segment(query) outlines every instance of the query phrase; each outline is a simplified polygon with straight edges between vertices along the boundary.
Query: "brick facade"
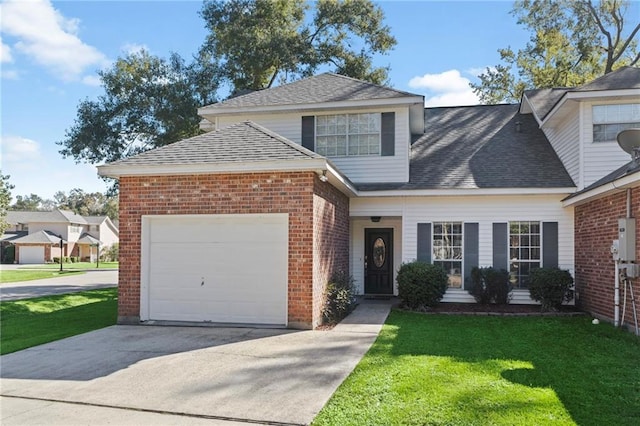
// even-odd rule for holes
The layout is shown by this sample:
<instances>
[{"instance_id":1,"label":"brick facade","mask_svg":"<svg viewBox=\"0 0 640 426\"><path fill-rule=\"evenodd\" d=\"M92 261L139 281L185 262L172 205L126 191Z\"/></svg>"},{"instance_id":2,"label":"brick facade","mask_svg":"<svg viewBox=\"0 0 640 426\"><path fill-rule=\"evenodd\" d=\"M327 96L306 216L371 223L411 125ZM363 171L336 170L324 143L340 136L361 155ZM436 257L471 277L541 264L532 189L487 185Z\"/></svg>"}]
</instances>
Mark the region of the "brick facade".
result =
<instances>
[{"instance_id":1,"label":"brick facade","mask_svg":"<svg viewBox=\"0 0 640 426\"><path fill-rule=\"evenodd\" d=\"M140 313L140 295L141 219L143 215L275 213L289 213L288 305L288 321L291 328L312 328L320 323L320 308L325 277L333 272L326 269L332 266L348 268L348 199L329 184L321 182L314 172L279 172L273 173L120 177L120 258L118 316L121 323L138 322Z\"/></svg>"},{"instance_id":2,"label":"brick facade","mask_svg":"<svg viewBox=\"0 0 640 426\"><path fill-rule=\"evenodd\" d=\"M322 182L316 177L314 187L313 207L314 212L313 251L313 265L314 269L313 290L314 297L313 302L313 318L318 320L322 318L323 296L326 284L334 272L349 271L349 260L348 256L349 248L349 201L347 197L331 185ZM320 323L314 323L314 328Z\"/></svg>"},{"instance_id":3,"label":"brick facade","mask_svg":"<svg viewBox=\"0 0 640 426\"><path fill-rule=\"evenodd\" d=\"M613 320L614 316L614 300L615 266L610 250L612 241L618 238L618 219L626 217L627 201L626 190L575 207L575 280L578 297L577 303L580 308L598 317ZM631 216L638 218L640 211L640 188L633 188L631 200ZM631 323L632 319L631 305L628 297L625 323ZM640 280L635 278L633 282L636 298L640 298ZM640 255L640 225L636 230L636 252ZM620 304L620 313L622 316L622 289L621 287Z\"/></svg>"}]
</instances>

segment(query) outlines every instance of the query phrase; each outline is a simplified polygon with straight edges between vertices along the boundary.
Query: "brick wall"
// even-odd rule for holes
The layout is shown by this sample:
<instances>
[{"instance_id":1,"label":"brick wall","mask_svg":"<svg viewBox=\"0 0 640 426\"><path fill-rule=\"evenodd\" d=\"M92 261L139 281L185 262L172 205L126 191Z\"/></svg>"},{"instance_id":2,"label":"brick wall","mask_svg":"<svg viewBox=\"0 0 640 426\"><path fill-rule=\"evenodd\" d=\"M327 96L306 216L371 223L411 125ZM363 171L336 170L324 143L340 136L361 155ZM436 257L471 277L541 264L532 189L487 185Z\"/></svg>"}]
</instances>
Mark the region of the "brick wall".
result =
<instances>
[{"instance_id":1,"label":"brick wall","mask_svg":"<svg viewBox=\"0 0 640 426\"><path fill-rule=\"evenodd\" d=\"M349 199L330 184L321 181L316 177L315 181L313 202L314 216L313 245L313 265L314 269L313 280L314 293L313 306L314 329L322 318L322 309L324 302L324 293L326 285L332 274L339 271L349 272Z\"/></svg>"},{"instance_id":2,"label":"brick wall","mask_svg":"<svg viewBox=\"0 0 640 426\"><path fill-rule=\"evenodd\" d=\"M284 172L280 173L267 173L212 175L154 176L124 177L120 179L120 258L118 315L120 323L135 322L139 320L140 295L141 217L145 215L267 213L289 213L288 310L288 320L291 327L309 328L318 323L319 319L313 307L317 297L314 293L314 189L317 185L315 172Z\"/></svg>"},{"instance_id":3,"label":"brick wall","mask_svg":"<svg viewBox=\"0 0 640 426\"><path fill-rule=\"evenodd\" d=\"M578 306L582 309L596 316L612 320L614 316L614 299L615 267L610 248L613 240L618 238L618 219L626 216L626 210L627 200L626 191L622 191L591 202L575 207L575 276L576 288L579 293ZM640 188L632 189L631 216L638 218L640 214ZM636 252L640 255L640 227L636 228ZM632 319L630 302L628 302L625 322L630 323ZM634 291L640 294L640 280L634 279ZM622 305L619 312L622 314Z\"/></svg>"}]
</instances>

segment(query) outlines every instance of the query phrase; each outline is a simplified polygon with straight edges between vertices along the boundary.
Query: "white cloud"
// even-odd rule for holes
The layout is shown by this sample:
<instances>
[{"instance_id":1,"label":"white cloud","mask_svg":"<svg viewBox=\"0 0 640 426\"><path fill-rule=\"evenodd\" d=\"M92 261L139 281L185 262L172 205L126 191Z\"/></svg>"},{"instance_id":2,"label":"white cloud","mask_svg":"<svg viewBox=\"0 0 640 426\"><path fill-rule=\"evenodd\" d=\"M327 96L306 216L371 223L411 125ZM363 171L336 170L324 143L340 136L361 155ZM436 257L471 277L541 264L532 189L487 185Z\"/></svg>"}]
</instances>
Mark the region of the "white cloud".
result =
<instances>
[{"instance_id":1,"label":"white cloud","mask_svg":"<svg viewBox=\"0 0 640 426\"><path fill-rule=\"evenodd\" d=\"M451 106L472 105L479 104L479 99L470 86L470 80L462 76L460 71L454 69L437 74L426 74L412 78L409 82L409 86L414 89L423 89L425 97L425 106Z\"/></svg>"},{"instance_id":2,"label":"white cloud","mask_svg":"<svg viewBox=\"0 0 640 426\"><path fill-rule=\"evenodd\" d=\"M7 45L2 42L2 38L0 36L0 63L2 63L13 62L13 58L11 52L11 47Z\"/></svg>"},{"instance_id":3,"label":"white cloud","mask_svg":"<svg viewBox=\"0 0 640 426\"><path fill-rule=\"evenodd\" d=\"M144 50L149 51L149 47L144 44L131 43L127 43L123 45L121 49L125 54L129 55L139 53Z\"/></svg>"},{"instance_id":4,"label":"white cloud","mask_svg":"<svg viewBox=\"0 0 640 426\"><path fill-rule=\"evenodd\" d=\"M2 79L11 80L17 80L19 79L19 75L18 71L14 70L8 70L3 68L0 72L1 72L1 77Z\"/></svg>"},{"instance_id":5,"label":"white cloud","mask_svg":"<svg viewBox=\"0 0 640 426\"><path fill-rule=\"evenodd\" d=\"M2 164L7 164L27 166L34 163L34 160L38 160L41 156L40 145L35 141L20 136L8 135L3 135L0 139L1 140L2 152L1 158Z\"/></svg>"},{"instance_id":6,"label":"white cloud","mask_svg":"<svg viewBox=\"0 0 640 426\"><path fill-rule=\"evenodd\" d=\"M97 87L101 85L102 83L99 76L97 75L87 75L82 78L82 81L85 85Z\"/></svg>"},{"instance_id":7,"label":"white cloud","mask_svg":"<svg viewBox=\"0 0 640 426\"><path fill-rule=\"evenodd\" d=\"M17 39L12 49L28 56L63 80L73 80L78 79L85 69L92 66L100 68L108 64L107 57L97 49L83 42L78 36L79 20L65 17L53 7L49 0L37 0L23 1L7 1L2 4L2 32Z\"/></svg>"}]
</instances>

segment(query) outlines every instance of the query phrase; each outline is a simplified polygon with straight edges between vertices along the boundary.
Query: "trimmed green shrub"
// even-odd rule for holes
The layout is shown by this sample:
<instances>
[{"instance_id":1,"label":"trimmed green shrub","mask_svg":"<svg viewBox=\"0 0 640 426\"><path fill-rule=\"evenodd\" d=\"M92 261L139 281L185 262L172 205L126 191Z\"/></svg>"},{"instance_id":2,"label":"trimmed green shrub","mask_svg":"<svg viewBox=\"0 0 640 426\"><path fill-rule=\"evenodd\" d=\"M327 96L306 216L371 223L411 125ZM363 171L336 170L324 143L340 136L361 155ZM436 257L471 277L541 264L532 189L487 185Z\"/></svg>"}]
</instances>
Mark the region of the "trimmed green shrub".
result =
<instances>
[{"instance_id":1,"label":"trimmed green shrub","mask_svg":"<svg viewBox=\"0 0 640 426\"><path fill-rule=\"evenodd\" d=\"M59 265L60 261L60 257L53 257L53 261L54 263L58 263Z\"/></svg>"},{"instance_id":2,"label":"trimmed green shrub","mask_svg":"<svg viewBox=\"0 0 640 426\"><path fill-rule=\"evenodd\" d=\"M424 262L415 261L408 263L403 263L400 268L397 275L398 289L398 295L403 306L411 309L418 310L436 306L445 294L448 286L448 276L445 271L441 266L429 264Z\"/></svg>"},{"instance_id":3,"label":"trimmed green shrub","mask_svg":"<svg viewBox=\"0 0 640 426\"><path fill-rule=\"evenodd\" d=\"M327 284L324 297L323 318L325 324L336 324L350 313L355 308L356 304L355 290L353 277L344 271L334 272Z\"/></svg>"},{"instance_id":4,"label":"trimmed green shrub","mask_svg":"<svg viewBox=\"0 0 640 426\"><path fill-rule=\"evenodd\" d=\"M482 268L474 267L471 272L471 276L472 286L468 291L475 299L478 304L498 304L503 305L509 303L511 296L512 286L509 280L509 273L503 269L498 270L492 267L488 267Z\"/></svg>"},{"instance_id":5,"label":"trimmed green shrub","mask_svg":"<svg viewBox=\"0 0 640 426\"><path fill-rule=\"evenodd\" d=\"M531 271L529 287L530 296L533 300L541 302L541 311L558 310L564 302L570 301L573 297L573 279L569 271L556 268L539 268Z\"/></svg>"},{"instance_id":6,"label":"trimmed green shrub","mask_svg":"<svg viewBox=\"0 0 640 426\"><path fill-rule=\"evenodd\" d=\"M78 263L79 261L79 257L77 256L74 256L70 257L71 264L72 263Z\"/></svg>"}]
</instances>

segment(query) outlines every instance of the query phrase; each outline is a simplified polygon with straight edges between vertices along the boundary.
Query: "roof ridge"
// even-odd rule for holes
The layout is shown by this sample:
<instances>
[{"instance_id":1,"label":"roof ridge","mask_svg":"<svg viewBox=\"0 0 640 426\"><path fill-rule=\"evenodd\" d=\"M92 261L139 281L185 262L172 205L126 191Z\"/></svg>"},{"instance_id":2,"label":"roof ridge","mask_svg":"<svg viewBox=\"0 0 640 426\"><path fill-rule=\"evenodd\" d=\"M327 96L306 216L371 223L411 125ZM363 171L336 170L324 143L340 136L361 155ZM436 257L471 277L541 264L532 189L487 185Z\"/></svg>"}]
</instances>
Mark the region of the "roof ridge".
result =
<instances>
[{"instance_id":1,"label":"roof ridge","mask_svg":"<svg viewBox=\"0 0 640 426\"><path fill-rule=\"evenodd\" d=\"M332 72L326 72L318 75L318 76L326 74L335 76L361 83L393 91L399 93L405 94L411 96L416 96L416 94L394 88L393 87L375 83L369 81L358 79L354 77L344 75ZM312 76L315 77L317 76Z\"/></svg>"}]
</instances>

